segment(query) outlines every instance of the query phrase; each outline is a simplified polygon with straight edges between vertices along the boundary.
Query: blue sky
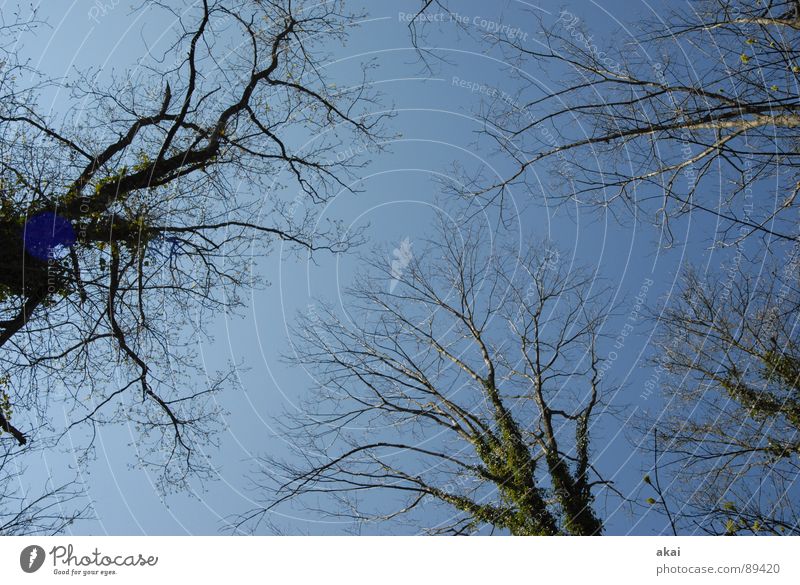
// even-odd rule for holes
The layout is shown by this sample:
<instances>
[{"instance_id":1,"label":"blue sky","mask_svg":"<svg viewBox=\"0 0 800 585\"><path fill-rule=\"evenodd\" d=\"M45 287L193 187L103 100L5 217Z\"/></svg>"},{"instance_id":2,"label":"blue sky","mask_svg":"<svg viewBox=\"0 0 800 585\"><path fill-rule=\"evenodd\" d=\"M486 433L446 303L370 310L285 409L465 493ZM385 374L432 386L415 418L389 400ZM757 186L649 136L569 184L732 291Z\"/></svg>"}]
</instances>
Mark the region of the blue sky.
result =
<instances>
[{"instance_id":1,"label":"blue sky","mask_svg":"<svg viewBox=\"0 0 800 585\"><path fill-rule=\"evenodd\" d=\"M243 315L207 324L216 340L202 350L209 371L229 359L245 364L239 372L241 388L228 390L218 398L229 413L219 447L207 453L219 468L218 478L197 487L196 493L159 496L149 475L131 466L137 436L128 428L105 429L98 443L97 456L84 476L84 486L99 520L72 527L73 533L144 534L212 534L223 528L225 518L253 507L258 496L248 479L257 455L285 453L285 444L275 433L275 417L295 407L311 385L305 370L282 363L279 357L290 345L289 329L295 314L321 299L336 302L358 266L357 256L318 256L316 265L278 251L256 261L256 269L268 278L272 286L252 293ZM368 224L369 247L382 244L392 250L407 237L412 243L423 239L442 197L437 181L452 179L454 162L468 170L482 169L503 175L512 167L476 135L481 127L474 114L488 95L478 86L513 90L509 66L496 51L489 51L449 22L431 26L423 43L443 59L430 72L419 65L402 13L415 12L419 2L365 2L369 16L353 33L346 47L331 47L336 59L326 65L338 86L357 82L358 64L373 59L372 81L396 113L389 125L399 135L359 173L358 195L342 193L323 212L356 228ZM634 298L649 281L645 302L653 305L673 288L680 267L690 260L720 266L726 255L704 247L714 224L707 218L692 216L679 224L673 249L659 248L659 229L648 221L629 217L622 225L606 215L555 207L545 193L515 191L514 200L521 210L522 238L547 238L558 242L578 264L587 264L615 285L621 316L608 322L606 333L617 334L634 305ZM33 66L53 76L71 76L75 67L100 68L102 76L134 67L144 53L144 42L169 33L168 23L148 20L146 10L131 14L126 1L93 4L76 0L42 3L40 10L50 23L24 44ZM658 409L658 394L645 399L640 394L652 371L642 361L648 354L649 328L638 324L612 363L607 376L620 387L613 404L626 407L624 417L639 417L643 409ZM650 11L644 3L616 0L599 5L581 2L540 4L546 22L564 6L587 24L600 43L626 38L617 28ZM622 492L636 494L645 464L629 445L624 424L613 423L600 430L596 438L598 465L609 472ZM492 22L512 24L534 44L537 26L524 13L527 3L462 1L456 9L475 30ZM663 529L663 519L637 513L632 517L613 502L603 512L610 533L650 533ZM275 521L290 533L344 533L350 526L287 508ZM40 105L59 113L67 106L66 95L46 94ZM55 473L63 473L63 455L52 452L41 464ZM30 482L40 481L36 463ZM533 62L525 73L539 75Z\"/></svg>"}]
</instances>

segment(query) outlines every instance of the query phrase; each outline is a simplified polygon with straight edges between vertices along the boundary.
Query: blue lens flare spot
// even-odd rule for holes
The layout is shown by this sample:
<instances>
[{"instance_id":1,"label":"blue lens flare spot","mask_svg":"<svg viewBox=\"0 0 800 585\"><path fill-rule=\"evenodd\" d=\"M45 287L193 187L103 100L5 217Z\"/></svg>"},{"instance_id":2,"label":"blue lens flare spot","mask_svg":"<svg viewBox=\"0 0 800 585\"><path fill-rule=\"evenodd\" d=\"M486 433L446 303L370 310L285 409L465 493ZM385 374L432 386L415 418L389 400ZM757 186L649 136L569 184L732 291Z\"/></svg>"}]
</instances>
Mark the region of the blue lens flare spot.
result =
<instances>
[{"instance_id":1,"label":"blue lens flare spot","mask_svg":"<svg viewBox=\"0 0 800 585\"><path fill-rule=\"evenodd\" d=\"M42 212L31 217L26 221L24 229L24 246L29 255L41 260L47 260L51 257L57 257L57 249L72 246L76 241L76 234L70 221L52 212Z\"/></svg>"}]
</instances>

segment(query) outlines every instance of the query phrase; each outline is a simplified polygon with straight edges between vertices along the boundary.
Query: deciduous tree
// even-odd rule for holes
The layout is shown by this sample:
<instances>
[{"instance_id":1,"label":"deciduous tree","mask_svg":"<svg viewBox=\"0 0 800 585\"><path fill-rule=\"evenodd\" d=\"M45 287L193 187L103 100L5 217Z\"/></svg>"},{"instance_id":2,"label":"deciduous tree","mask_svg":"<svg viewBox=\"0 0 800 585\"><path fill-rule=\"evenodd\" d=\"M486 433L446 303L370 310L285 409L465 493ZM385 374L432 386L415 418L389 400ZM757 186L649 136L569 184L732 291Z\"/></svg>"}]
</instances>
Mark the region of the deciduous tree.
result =
<instances>
[{"instance_id":1,"label":"deciduous tree","mask_svg":"<svg viewBox=\"0 0 800 585\"><path fill-rule=\"evenodd\" d=\"M265 459L261 482L267 495L265 505L242 517L240 525L257 524L283 503L293 499L353 522L412 520L426 533L455 534L490 531L532 535L600 535L604 525L595 501L596 493L608 485L592 462L592 428L601 413L603 396L598 345L608 297L591 273L568 267L551 247L526 245L521 255L512 248L493 248L487 233L462 217L457 231L443 221L432 240L411 246L413 253L402 268L391 265L381 253L368 262L369 269L347 294L346 315L320 305L301 316L295 336L292 363L309 366L319 388L300 414L287 418L286 434L293 439L298 457L287 462ZM382 495L377 502L368 497L374 492Z\"/></svg>"},{"instance_id":2,"label":"deciduous tree","mask_svg":"<svg viewBox=\"0 0 800 585\"><path fill-rule=\"evenodd\" d=\"M336 42L345 38L356 16L345 12L341 2L312 3L278 0L204 0L195 3L149 2L141 5L150 20L170 23L175 37L120 73L87 71L61 81L49 80L20 59L16 49L32 26L28 20L5 24L0 81L0 363L11 410L0 415L1 443L54 445L69 431L88 439L78 446L78 455L89 453L100 425L123 420L138 431L140 463L151 468L163 489L178 488L212 470L207 458L196 453L221 425L214 393L232 383L231 370L205 372L198 358L198 341L206 339L210 321L238 307L242 290L261 282L249 259L270 251L279 243L304 253L345 251L354 241L333 222L317 222L315 208L344 188L353 160L333 156L344 140L372 141L381 121L367 114L372 99L362 78L340 90L328 79L322 66ZM51 113L39 106L40 97L56 92L69 97ZM56 405L65 414L55 421L50 415Z\"/></svg>"}]
</instances>

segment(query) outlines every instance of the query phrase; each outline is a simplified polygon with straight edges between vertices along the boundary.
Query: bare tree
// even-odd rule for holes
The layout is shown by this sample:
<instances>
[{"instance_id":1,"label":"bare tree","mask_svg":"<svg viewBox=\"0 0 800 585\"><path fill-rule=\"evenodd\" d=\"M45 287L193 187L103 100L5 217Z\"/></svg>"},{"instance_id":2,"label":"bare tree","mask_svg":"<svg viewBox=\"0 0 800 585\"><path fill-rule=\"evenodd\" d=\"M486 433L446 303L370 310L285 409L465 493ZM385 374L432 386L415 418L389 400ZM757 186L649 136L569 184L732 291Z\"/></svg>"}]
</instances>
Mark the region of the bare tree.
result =
<instances>
[{"instance_id":1,"label":"bare tree","mask_svg":"<svg viewBox=\"0 0 800 585\"><path fill-rule=\"evenodd\" d=\"M102 85L92 71L62 82L49 81L21 61L10 47L26 38L28 22L8 23L4 31L0 76L0 362L14 416L0 415L1 443L55 442L67 432L83 429L88 443L79 447L89 454L99 425L126 420L140 432L141 464L154 467L165 490L210 472L209 462L195 453L198 445L212 441L220 419L212 393L230 384L232 371L207 372L205 383L198 380L197 340L206 338L208 321L241 305L239 291L259 283L249 260L282 242L298 252L344 251L354 242L333 223L317 222L314 208L345 187L353 161L333 156L344 140L372 141L381 120L367 115L371 102L363 77L350 87L338 89L323 75L329 47L345 37L356 16L345 12L341 2L309 3L286 0L205 0L182 7L173 3L149 2L140 7L154 18L171 21L176 35L168 48ZM71 98L57 116L40 112L37 97L55 86ZM56 403L65 410L67 421L53 421L48 414Z\"/></svg>"},{"instance_id":2,"label":"bare tree","mask_svg":"<svg viewBox=\"0 0 800 585\"><path fill-rule=\"evenodd\" d=\"M468 176L468 196L501 202L517 186L525 193L538 192L542 171L553 172L547 195L616 212L629 210L661 220L668 243L672 241L674 219L690 212L708 213L716 244L737 245L733 267L721 274L687 274L681 297L657 315L660 337L654 361L656 381L664 384L668 408L641 427L654 457L653 469L645 477L645 490L655 492L646 502L667 516L673 531L700 530L712 533L798 533L797 448L797 305L798 132L800 117L795 98L800 74L800 3L795 1L741 2L734 0L704 0L673 10L665 6L644 22L626 23L627 29L608 39L566 8L547 17L532 9L527 29L539 32L530 42L499 33L477 35L502 52L517 75L518 85L484 106L485 133L516 169L500 180ZM768 257L762 267L744 261L753 235L764 241ZM423 2L421 10L448 10L454 5Z\"/></svg>"},{"instance_id":3,"label":"bare tree","mask_svg":"<svg viewBox=\"0 0 800 585\"><path fill-rule=\"evenodd\" d=\"M482 530L532 535L597 535L604 529L594 503L597 490L606 485L591 461L591 428L599 417L602 397L598 340L608 298L591 273L568 269L551 246L527 246L520 256L511 248L495 249L484 230L465 220L460 234L442 221L436 236L393 267L382 253L367 261L369 269L347 293L347 314L343 316L328 308L315 306L299 320L292 363L310 365L319 388L300 413L285 426L303 465L265 459L261 485L276 496L240 519L239 526L256 526L280 505L293 499L358 524L371 521L410 521L428 533L463 534ZM444 510L438 521L434 508Z\"/></svg>"},{"instance_id":4,"label":"bare tree","mask_svg":"<svg viewBox=\"0 0 800 585\"><path fill-rule=\"evenodd\" d=\"M546 17L538 8L514 23L532 32L530 40L498 33L480 35L483 41L500 47L519 83L482 109L486 134L516 168L502 180L472 176L472 194L492 200L501 199L516 186L538 192L541 175L546 168L555 175L548 196L590 204L617 213L625 209L640 211L663 224L667 238L673 238L670 220L693 211L715 215L720 240L730 243L754 234L770 240L797 240L798 147L800 112L795 98L800 78L800 4L794 0L755 2L732 0L705 0L673 9L665 7L642 22L625 22L627 29L608 39L567 9ZM421 21L426 11L449 9L447 1L422 2Z\"/></svg>"},{"instance_id":5,"label":"bare tree","mask_svg":"<svg viewBox=\"0 0 800 585\"><path fill-rule=\"evenodd\" d=\"M699 530L714 534L800 534L800 364L798 259L796 250L791 262L755 275L742 264L733 264L725 277L709 277L692 271L686 276L680 296L658 316L659 333L655 363L665 394L665 409L646 423L655 433L661 453L654 464L670 482L664 490L676 521L685 529Z\"/></svg>"},{"instance_id":6,"label":"bare tree","mask_svg":"<svg viewBox=\"0 0 800 585\"><path fill-rule=\"evenodd\" d=\"M25 461L30 459L31 454L30 449L20 449L3 442L0 446L0 499L0 536L29 535L52 535L60 533L75 523L92 517L90 506L83 498L83 493L79 481L73 480L55 484L50 479L46 480L40 490L32 493L25 489Z\"/></svg>"}]
</instances>

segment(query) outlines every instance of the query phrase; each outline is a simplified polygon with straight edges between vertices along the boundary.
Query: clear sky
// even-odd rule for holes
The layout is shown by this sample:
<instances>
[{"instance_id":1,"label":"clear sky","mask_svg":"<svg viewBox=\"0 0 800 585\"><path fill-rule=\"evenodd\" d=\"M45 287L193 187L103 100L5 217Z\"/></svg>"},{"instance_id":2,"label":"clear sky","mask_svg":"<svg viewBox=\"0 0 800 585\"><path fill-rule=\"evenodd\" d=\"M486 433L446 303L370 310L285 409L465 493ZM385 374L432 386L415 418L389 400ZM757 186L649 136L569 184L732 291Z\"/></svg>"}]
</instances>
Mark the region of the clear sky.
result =
<instances>
[{"instance_id":1,"label":"clear sky","mask_svg":"<svg viewBox=\"0 0 800 585\"><path fill-rule=\"evenodd\" d=\"M194 494L172 494L162 500L147 474L131 467L136 438L131 428L105 429L98 442L97 457L84 477L85 492L92 502L99 520L72 527L74 533L143 534L212 534L224 528L224 519L253 507L257 496L247 477L258 455L285 452L285 445L275 433L275 417L295 406L308 390L310 379L303 369L289 367L278 359L290 342L287 330L295 314L320 298L336 301L357 267L357 256L318 256L316 265L277 252L256 262L256 268L272 282L270 287L252 294L243 316L207 324L216 340L202 349L209 369L229 358L245 364L239 373L241 388L224 392L218 398L229 412L220 447L207 453L219 468L218 478L198 487ZM337 57L327 65L338 86L356 82L357 64L374 59L372 79L396 113L389 127L401 135L360 172L359 195L341 194L325 211L325 216L339 218L354 227L369 225L370 244L396 248L404 238L417 242L427 232L441 196L436 180L452 176L453 164L504 174L509 164L475 135L481 126L473 116L487 96L478 86L511 89L510 65L449 23L431 26L423 43L447 61L438 62L432 74L419 66L403 14L417 11L419 1L365 1L369 16L353 33L346 47L331 47ZM621 319L608 321L606 333L616 335L642 286L652 278L646 302L653 305L673 288L678 268L688 261L688 249L695 250L692 261L720 265L725 257L700 245L709 235L710 221L692 216L680 224L672 250L659 248L659 228L632 217L623 224L595 213L554 207L545 193L514 192L515 199L525 210L521 220L526 239L531 234L556 240L580 263L595 267L598 274L614 283L621 306ZM128 1L42 1L40 9L51 25L24 44L34 66L53 76L71 76L75 67L102 68L101 76L135 66L144 53L144 40L150 42L168 32L169 23L148 20L148 11L130 13ZM642 398L643 385L652 372L642 361L648 353L649 328L638 326L613 361L608 377L621 387L613 396L613 404L626 407L624 417L641 417L641 410L658 408L658 395ZM586 1L539 3L544 21L553 21L562 5L581 18L602 43L627 38L622 28L650 11L646 4L628 0L603 1L601 7ZM636 494L646 464L629 444L625 424L612 421L596 434L598 463L625 493ZM494 22L516 26L533 46L537 41L536 25L521 9L532 4L514 1L466 1L456 3L455 10L477 30ZM630 514L615 502L599 503L610 533L649 533L663 529L662 519ZM276 522L289 532L340 534L350 526L287 509ZM48 95L41 105L59 112L66 104L64 95ZM59 473L64 455L52 452L43 463ZM524 72L539 75L533 62ZM6 1L2 11L17 3Z\"/></svg>"}]
</instances>

